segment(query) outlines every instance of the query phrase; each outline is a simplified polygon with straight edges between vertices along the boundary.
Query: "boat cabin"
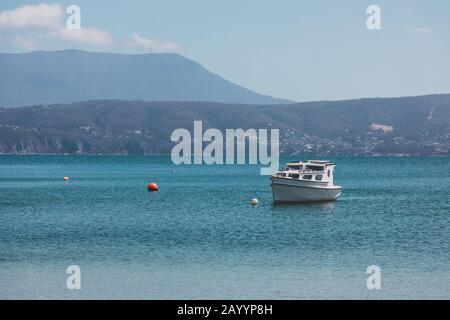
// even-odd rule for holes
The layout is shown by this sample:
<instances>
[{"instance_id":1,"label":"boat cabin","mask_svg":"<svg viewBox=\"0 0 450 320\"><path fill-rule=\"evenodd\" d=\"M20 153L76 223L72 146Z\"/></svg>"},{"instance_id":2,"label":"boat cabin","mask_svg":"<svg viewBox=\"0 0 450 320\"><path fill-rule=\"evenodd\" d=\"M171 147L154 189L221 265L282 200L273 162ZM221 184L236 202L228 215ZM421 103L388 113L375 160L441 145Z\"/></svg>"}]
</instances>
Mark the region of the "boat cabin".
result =
<instances>
[{"instance_id":1,"label":"boat cabin","mask_svg":"<svg viewBox=\"0 0 450 320\"><path fill-rule=\"evenodd\" d=\"M334 163L330 161L318 160L310 160L306 161L301 161L297 162L287 163L283 171L279 171L274 174L275 177L282 178L298 180L316 182L322 185L333 185L333 172L335 167Z\"/></svg>"}]
</instances>

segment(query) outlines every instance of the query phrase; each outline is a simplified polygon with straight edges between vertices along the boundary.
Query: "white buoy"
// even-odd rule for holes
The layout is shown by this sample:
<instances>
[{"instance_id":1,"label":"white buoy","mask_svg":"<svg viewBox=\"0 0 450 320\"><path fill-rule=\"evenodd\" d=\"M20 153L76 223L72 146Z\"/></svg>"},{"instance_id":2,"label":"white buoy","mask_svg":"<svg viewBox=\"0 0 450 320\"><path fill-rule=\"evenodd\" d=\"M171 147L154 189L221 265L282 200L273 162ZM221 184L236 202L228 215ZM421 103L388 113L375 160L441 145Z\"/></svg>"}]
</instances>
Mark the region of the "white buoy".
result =
<instances>
[{"instance_id":1,"label":"white buoy","mask_svg":"<svg viewBox=\"0 0 450 320\"><path fill-rule=\"evenodd\" d=\"M65 181L69 181L69 177L66 176L62 179Z\"/></svg>"},{"instance_id":2,"label":"white buoy","mask_svg":"<svg viewBox=\"0 0 450 320\"><path fill-rule=\"evenodd\" d=\"M251 200L251 204L255 206L258 205L259 202L258 199L255 198Z\"/></svg>"}]
</instances>

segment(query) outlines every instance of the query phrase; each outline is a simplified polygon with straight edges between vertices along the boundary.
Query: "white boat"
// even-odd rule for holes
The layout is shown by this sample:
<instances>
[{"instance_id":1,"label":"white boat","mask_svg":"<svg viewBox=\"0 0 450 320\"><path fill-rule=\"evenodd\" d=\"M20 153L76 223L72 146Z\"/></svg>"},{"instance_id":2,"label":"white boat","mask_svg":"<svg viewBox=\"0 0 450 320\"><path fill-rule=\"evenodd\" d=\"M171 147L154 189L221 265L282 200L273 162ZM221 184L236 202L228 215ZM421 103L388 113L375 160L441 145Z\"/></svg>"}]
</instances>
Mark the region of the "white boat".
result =
<instances>
[{"instance_id":1,"label":"white boat","mask_svg":"<svg viewBox=\"0 0 450 320\"><path fill-rule=\"evenodd\" d=\"M333 176L335 164L330 161L316 160L309 160L292 163L287 163L285 169L277 172L271 176L272 183L271 184L274 203L287 202L303 202L326 201L334 201L342 194L342 187L333 184Z\"/></svg>"}]
</instances>

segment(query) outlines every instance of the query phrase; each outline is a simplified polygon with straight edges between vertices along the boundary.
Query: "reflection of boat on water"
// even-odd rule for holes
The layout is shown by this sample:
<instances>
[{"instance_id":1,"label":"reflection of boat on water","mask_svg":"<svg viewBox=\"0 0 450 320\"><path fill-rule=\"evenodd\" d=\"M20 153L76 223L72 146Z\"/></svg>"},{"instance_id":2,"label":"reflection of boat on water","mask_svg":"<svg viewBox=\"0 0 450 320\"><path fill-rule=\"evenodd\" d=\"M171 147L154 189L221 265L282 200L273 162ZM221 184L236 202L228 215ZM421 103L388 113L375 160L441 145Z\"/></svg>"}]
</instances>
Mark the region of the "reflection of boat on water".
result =
<instances>
[{"instance_id":1,"label":"reflection of boat on water","mask_svg":"<svg viewBox=\"0 0 450 320\"><path fill-rule=\"evenodd\" d=\"M342 194L342 187L334 185L333 176L335 164L329 161L315 160L304 161L286 164L286 169L277 172L271 177L272 183L271 183L273 198L273 202L302 202L325 201L334 201Z\"/></svg>"}]
</instances>

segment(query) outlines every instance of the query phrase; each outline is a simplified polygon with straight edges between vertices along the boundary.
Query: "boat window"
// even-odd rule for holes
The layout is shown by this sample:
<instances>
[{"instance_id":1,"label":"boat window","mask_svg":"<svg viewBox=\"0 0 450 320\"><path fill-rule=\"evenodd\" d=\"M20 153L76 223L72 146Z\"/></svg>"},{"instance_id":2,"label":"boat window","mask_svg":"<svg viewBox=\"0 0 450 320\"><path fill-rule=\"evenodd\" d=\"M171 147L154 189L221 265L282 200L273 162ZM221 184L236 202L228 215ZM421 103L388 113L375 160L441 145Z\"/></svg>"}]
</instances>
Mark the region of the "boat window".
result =
<instances>
[{"instance_id":1,"label":"boat window","mask_svg":"<svg viewBox=\"0 0 450 320\"><path fill-rule=\"evenodd\" d=\"M312 175L305 175L304 174L303 179L310 180L312 179Z\"/></svg>"},{"instance_id":2,"label":"boat window","mask_svg":"<svg viewBox=\"0 0 450 320\"><path fill-rule=\"evenodd\" d=\"M281 175L282 177L286 177L286 173L281 173Z\"/></svg>"},{"instance_id":3,"label":"boat window","mask_svg":"<svg viewBox=\"0 0 450 320\"><path fill-rule=\"evenodd\" d=\"M296 179L297 179L301 176L298 174L289 174L289 177Z\"/></svg>"},{"instance_id":4,"label":"boat window","mask_svg":"<svg viewBox=\"0 0 450 320\"><path fill-rule=\"evenodd\" d=\"M317 171L323 171L324 167L322 166L316 166L308 165L307 167L306 165L306 170Z\"/></svg>"},{"instance_id":5,"label":"boat window","mask_svg":"<svg viewBox=\"0 0 450 320\"><path fill-rule=\"evenodd\" d=\"M315 178L315 180L320 181L322 180L323 176L324 175L316 175Z\"/></svg>"},{"instance_id":6,"label":"boat window","mask_svg":"<svg viewBox=\"0 0 450 320\"><path fill-rule=\"evenodd\" d=\"M327 175L329 178L330 176L330 170L328 170Z\"/></svg>"},{"instance_id":7,"label":"boat window","mask_svg":"<svg viewBox=\"0 0 450 320\"><path fill-rule=\"evenodd\" d=\"M303 168L303 166L301 165L289 165L288 167L289 169L298 170L302 170Z\"/></svg>"}]
</instances>

